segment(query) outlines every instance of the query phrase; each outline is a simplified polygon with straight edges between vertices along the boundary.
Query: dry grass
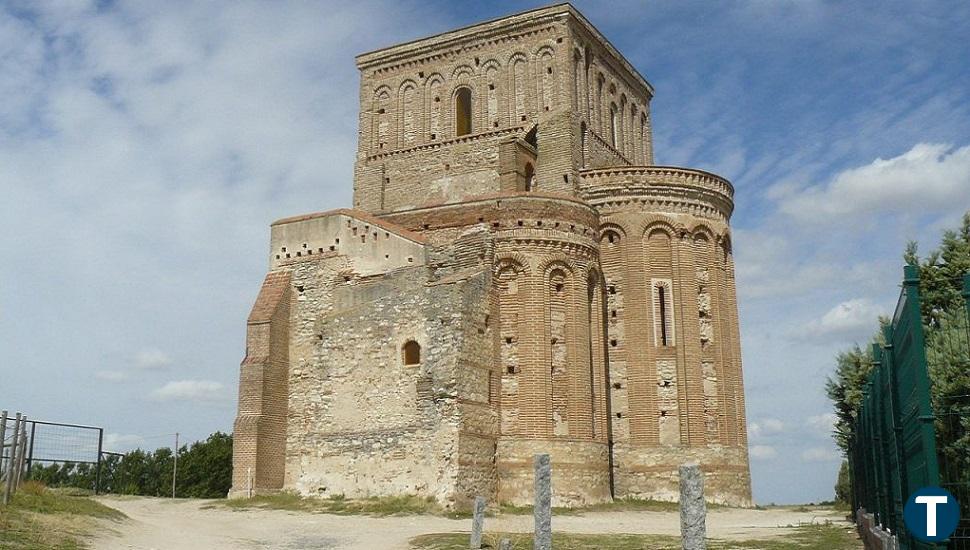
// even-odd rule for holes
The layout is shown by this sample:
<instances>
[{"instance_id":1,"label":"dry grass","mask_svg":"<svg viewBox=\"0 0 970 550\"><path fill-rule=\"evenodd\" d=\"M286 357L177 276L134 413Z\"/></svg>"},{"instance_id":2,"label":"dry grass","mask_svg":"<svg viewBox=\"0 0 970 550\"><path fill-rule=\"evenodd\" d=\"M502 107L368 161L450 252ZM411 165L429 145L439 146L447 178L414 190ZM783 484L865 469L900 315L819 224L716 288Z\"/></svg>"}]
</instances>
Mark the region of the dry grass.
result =
<instances>
[{"instance_id":1,"label":"dry grass","mask_svg":"<svg viewBox=\"0 0 970 550\"><path fill-rule=\"evenodd\" d=\"M96 519L121 520L125 515L84 496L74 496L71 491L48 489L38 482L25 482L8 506L0 506L0 548L15 550L72 550L86 548L84 540L97 525Z\"/></svg>"},{"instance_id":2,"label":"dry grass","mask_svg":"<svg viewBox=\"0 0 970 550\"><path fill-rule=\"evenodd\" d=\"M782 538L739 541L708 540L709 550L857 550L861 546L852 530L829 524L797 527L794 534ZM554 549L563 550L678 550L682 548L679 538L659 535L635 535L627 534L589 535L554 533ZM416 550L464 550L468 548L468 533L448 533L423 535L410 539L411 547ZM533 548L531 534L511 533L486 533L483 538L483 548L496 549L502 538L509 538L514 550L529 550Z\"/></svg>"},{"instance_id":3,"label":"dry grass","mask_svg":"<svg viewBox=\"0 0 970 550\"><path fill-rule=\"evenodd\" d=\"M410 515L437 515L445 517L459 518L470 517L468 513L449 510L442 507L431 497L421 497L410 495L361 499L347 499L339 494L328 498L303 497L295 493L284 492L277 494L256 496L250 499L232 499L215 501L207 507L223 506L233 509L270 509L346 515L395 516Z\"/></svg>"}]
</instances>

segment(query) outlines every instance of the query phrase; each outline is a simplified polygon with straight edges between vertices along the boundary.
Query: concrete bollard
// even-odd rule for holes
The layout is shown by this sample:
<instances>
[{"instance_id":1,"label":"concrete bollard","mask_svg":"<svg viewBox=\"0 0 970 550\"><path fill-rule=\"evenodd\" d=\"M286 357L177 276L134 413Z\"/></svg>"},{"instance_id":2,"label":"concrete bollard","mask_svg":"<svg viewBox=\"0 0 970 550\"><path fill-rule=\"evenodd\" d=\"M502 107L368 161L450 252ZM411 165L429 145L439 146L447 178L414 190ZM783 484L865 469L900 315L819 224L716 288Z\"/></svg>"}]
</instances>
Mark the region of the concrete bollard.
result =
<instances>
[{"instance_id":1,"label":"concrete bollard","mask_svg":"<svg viewBox=\"0 0 970 550\"><path fill-rule=\"evenodd\" d=\"M481 549L484 518L486 503L485 498L481 496L476 496L474 501L473 522L469 548L472 550L477 550Z\"/></svg>"},{"instance_id":2,"label":"concrete bollard","mask_svg":"<svg viewBox=\"0 0 970 550\"><path fill-rule=\"evenodd\" d=\"M534 550L551 550L552 546L551 514L551 463L549 454L539 454L534 456L534 466L535 470L534 487L535 498L534 507Z\"/></svg>"},{"instance_id":3,"label":"concrete bollard","mask_svg":"<svg viewBox=\"0 0 970 550\"><path fill-rule=\"evenodd\" d=\"M680 498L681 532L683 550L706 550L706 509L703 486L703 473L698 464L685 464L680 466L679 472L680 478Z\"/></svg>"},{"instance_id":4,"label":"concrete bollard","mask_svg":"<svg viewBox=\"0 0 970 550\"><path fill-rule=\"evenodd\" d=\"M499 549L500 550L512 550L512 544L510 539L504 538L500 540Z\"/></svg>"}]
</instances>

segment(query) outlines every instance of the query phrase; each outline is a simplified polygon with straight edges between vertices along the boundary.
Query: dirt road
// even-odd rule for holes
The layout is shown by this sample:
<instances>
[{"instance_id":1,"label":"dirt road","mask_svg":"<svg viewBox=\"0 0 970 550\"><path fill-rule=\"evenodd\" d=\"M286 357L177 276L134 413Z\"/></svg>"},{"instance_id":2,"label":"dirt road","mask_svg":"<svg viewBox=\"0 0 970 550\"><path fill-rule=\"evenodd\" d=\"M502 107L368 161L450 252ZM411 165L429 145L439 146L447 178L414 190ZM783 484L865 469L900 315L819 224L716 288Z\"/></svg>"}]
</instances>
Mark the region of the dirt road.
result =
<instances>
[{"instance_id":1,"label":"dirt road","mask_svg":"<svg viewBox=\"0 0 970 550\"><path fill-rule=\"evenodd\" d=\"M295 550L300 549L407 550L409 538L425 533L470 531L471 520L454 520L432 516L411 516L378 518L363 516L343 516L272 510L254 510L236 511L217 506L208 508L204 500L176 500L134 497L102 497L98 500L125 513L130 519L120 523L105 523L105 530L90 543L94 549L115 550L232 550L265 549ZM798 511L786 508L764 510L714 509L708 515L708 537L738 540L783 536L791 530L785 527L814 522L842 521L841 513L826 510ZM590 533L679 534L679 518L676 512L642 512L622 511L587 513L581 516L556 516L553 521L554 529L561 532ZM503 515L486 519L486 530L529 533L532 529L532 517Z\"/></svg>"}]
</instances>

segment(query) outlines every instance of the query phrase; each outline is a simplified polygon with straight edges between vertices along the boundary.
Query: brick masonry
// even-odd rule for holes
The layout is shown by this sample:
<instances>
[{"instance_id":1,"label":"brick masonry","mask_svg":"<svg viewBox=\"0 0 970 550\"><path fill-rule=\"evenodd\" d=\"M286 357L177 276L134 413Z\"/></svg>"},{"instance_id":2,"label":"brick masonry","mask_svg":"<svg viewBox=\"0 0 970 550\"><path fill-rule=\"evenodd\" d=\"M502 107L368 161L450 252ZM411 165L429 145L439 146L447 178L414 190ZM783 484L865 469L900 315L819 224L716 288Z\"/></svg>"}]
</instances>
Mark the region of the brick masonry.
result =
<instances>
[{"instance_id":1,"label":"brick masonry","mask_svg":"<svg viewBox=\"0 0 970 550\"><path fill-rule=\"evenodd\" d=\"M534 10L358 56L361 106L353 208L287 218L272 224L268 274L249 321L235 436L233 496L245 495L251 478L256 492L294 490L304 494L358 497L405 494L432 496L447 506L470 507L475 496L518 505L532 502L534 455L551 455L554 506L575 506L624 497L678 499L678 465L697 461L706 475L706 497L713 502L750 506L750 486L730 227L734 189L724 178L694 169L654 166L650 120L651 86L579 12L567 4Z\"/></svg>"}]
</instances>

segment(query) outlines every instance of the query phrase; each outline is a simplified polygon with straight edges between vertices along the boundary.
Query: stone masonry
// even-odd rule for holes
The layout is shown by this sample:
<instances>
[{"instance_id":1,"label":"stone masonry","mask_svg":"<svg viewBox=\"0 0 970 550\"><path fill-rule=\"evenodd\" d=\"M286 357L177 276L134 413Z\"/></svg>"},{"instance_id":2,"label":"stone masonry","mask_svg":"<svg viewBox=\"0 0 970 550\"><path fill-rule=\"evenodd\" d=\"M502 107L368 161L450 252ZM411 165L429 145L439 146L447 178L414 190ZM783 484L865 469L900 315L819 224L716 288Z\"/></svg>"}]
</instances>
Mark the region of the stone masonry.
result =
<instances>
[{"instance_id":1,"label":"stone masonry","mask_svg":"<svg viewBox=\"0 0 970 550\"><path fill-rule=\"evenodd\" d=\"M553 505L574 506L628 497L677 500L680 463L700 463L709 501L749 506L751 499L730 220L734 187L721 177L698 170L654 165L650 116L653 88L573 6L562 3L360 55L360 111L353 208L289 218L272 223L268 273L248 321L246 356L240 368L239 410L235 426L233 496L272 492L291 489L307 495L360 497L411 494L433 497L446 506L469 507L477 495L493 502L532 503L534 455L548 454L553 467Z\"/></svg>"}]
</instances>

